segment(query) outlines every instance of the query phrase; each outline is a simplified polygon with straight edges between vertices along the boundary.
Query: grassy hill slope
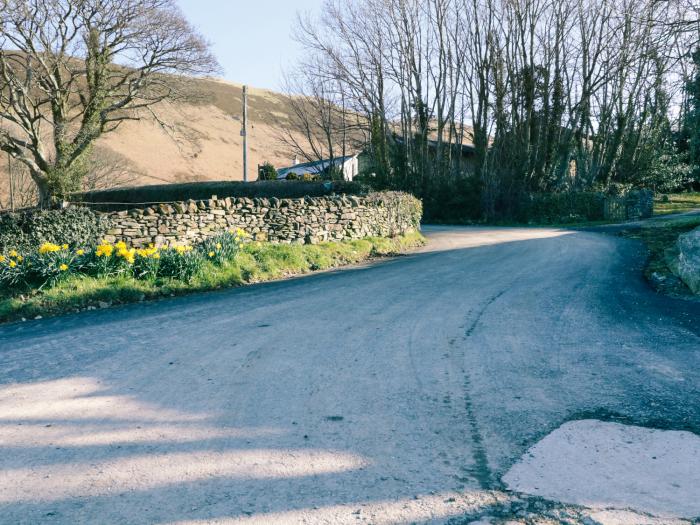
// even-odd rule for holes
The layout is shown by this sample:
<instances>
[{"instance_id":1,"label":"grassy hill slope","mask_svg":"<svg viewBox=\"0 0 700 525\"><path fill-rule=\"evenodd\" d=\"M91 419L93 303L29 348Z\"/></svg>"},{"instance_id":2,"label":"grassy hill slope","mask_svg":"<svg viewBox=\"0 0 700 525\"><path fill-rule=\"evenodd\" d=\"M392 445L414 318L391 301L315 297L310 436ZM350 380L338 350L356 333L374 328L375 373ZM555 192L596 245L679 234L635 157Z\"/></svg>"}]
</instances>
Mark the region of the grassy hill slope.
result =
<instances>
[{"instance_id":1,"label":"grassy hill slope","mask_svg":"<svg viewBox=\"0 0 700 525\"><path fill-rule=\"evenodd\" d=\"M242 139L240 135L242 116L242 86L215 79L197 79L195 92L202 97L196 102L163 103L155 109L158 119L149 117L137 122L125 122L116 132L105 135L97 141L94 156L108 165L120 164L120 175L115 177L116 183L145 184L213 180L243 180ZM256 165L268 161L279 167L291 165L293 155L278 138L278 130L289 123L290 113L283 95L266 90L251 88L249 92L249 178L256 179ZM5 155L0 155L0 202L6 205L8 192L7 160Z\"/></svg>"}]
</instances>

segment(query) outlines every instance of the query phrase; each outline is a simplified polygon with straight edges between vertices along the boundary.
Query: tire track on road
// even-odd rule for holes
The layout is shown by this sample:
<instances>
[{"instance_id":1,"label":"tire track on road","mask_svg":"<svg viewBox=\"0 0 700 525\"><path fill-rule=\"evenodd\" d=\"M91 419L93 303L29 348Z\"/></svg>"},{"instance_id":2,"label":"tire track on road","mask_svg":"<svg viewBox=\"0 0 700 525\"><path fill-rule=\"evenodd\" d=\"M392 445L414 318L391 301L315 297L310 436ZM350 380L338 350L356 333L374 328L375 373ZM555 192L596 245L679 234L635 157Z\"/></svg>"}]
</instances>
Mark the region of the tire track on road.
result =
<instances>
[{"instance_id":1,"label":"tire track on road","mask_svg":"<svg viewBox=\"0 0 700 525\"><path fill-rule=\"evenodd\" d=\"M464 366L464 359L462 359L462 367L464 394L464 407L472 441L472 454L475 467L465 470L478 481L480 487L487 490L500 489L500 484L495 480L488 461L488 457L481 429L477 420L471 396L471 376ZM490 297L479 311L465 332L463 339L465 342L471 337L486 311L501 297L506 293L507 288Z\"/></svg>"}]
</instances>

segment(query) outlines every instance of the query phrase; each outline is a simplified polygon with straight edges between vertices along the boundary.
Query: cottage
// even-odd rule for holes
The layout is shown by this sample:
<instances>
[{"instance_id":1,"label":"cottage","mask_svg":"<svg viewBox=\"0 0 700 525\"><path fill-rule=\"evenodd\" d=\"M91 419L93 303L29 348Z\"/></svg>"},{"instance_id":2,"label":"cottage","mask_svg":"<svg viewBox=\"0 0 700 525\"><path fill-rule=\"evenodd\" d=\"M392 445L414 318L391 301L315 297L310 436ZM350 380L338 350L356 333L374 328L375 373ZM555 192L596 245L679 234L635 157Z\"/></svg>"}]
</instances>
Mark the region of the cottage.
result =
<instances>
[{"instance_id":1,"label":"cottage","mask_svg":"<svg viewBox=\"0 0 700 525\"><path fill-rule=\"evenodd\" d=\"M332 171L336 171L342 174L344 180L352 181L354 177L358 174L358 154L336 158L331 161L330 159L325 159L317 161L302 163L295 162L293 166L277 169L278 179L286 179L291 172L299 178L306 174L322 176Z\"/></svg>"}]
</instances>

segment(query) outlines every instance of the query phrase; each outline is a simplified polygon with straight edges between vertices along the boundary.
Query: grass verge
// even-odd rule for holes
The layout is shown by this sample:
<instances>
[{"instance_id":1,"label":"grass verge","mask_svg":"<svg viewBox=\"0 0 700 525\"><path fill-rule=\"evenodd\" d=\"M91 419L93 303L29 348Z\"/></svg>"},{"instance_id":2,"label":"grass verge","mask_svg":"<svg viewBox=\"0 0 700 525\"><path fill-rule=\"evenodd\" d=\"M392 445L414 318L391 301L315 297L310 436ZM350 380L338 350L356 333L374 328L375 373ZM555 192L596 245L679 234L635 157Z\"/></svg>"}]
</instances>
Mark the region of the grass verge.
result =
<instances>
[{"instance_id":1,"label":"grass verge","mask_svg":"<svg viewBox=\"0 0 700 525\"><path fill-rule=\"evenodd\" d=\"M648 247L649 257L645 269L645 277L658 291L681 295L690 295L690 291L673 274L669 266L669 259L674 256L678 236L700 226L700 216L693 216L648 222L638 228L620 231L620 236L641 240Z\"/></svg>"},{"instance_id":2,"label":"grass verge","mask_svg":"<svg viewBox=\"0 0 700 525\"><path fill-rule=\"evenodd\" d=\"M208 262L199 275L187 281L164 279L138 280L132 277L97 278L86 276L71 277L51 288L13 295L0 292L0 322L51 316L163 297L217 289L267 281L360 262L373 258L400 254L425 243L425 239L419 232L393 238L368 238L360 240L324 243L316 245L246 244L233 261L220 266Z\"/></svg>"},{"instance_id":3,"label":"grass verge","mask_svg":"<svg viewBox=\"0 0 700 525\"><path fill-rule=\"evenodd\" d=\"M687 212L696 209L700 209L700 192L693 193L685 193L662 195L655 200L654 207L654 215L662 215Z\"/></svg>"}]
</instances>

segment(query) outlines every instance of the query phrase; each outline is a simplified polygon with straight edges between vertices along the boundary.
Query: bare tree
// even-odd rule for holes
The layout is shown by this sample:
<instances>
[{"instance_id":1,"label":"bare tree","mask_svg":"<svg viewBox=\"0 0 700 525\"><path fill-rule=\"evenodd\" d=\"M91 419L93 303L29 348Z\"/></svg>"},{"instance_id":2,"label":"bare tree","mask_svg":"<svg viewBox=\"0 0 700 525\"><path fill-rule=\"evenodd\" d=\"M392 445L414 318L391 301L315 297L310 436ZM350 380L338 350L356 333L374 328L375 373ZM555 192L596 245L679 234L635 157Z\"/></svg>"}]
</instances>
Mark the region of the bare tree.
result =
<instances>
[{"instance_id":1,"label":"bare tree","mask_svg":"<svg viewBox=\"0 0 700 525\"><path fill-rule=\"evenodd\" d=\"M650 151L669 142L671 112L682 105L682 86L688 75L689 42L700 33L698 3L690 0L326 0L321 17L301 23L304 45L324 63L332 64L323 74L347 90L351 109L365 115L368 154L389 160L387 185L412 191L427 198L451 181L475 175L480 181L484 214L493 218L497 206L513 208L526 193L609 186L617 182L630 182L649 167ZM474 142L470 170L457 150L466 138ZM385 138L386 148L376 148L374 138L379 134Z\"/></svg>"},{"instance_id":2,"label":"bare tree","mask_svg":"<svg viewBox=\"0 0 700 525\"><path fill-rule=\"evenodd\" d=\"M140 175L126 157L106 147L98 145L94 147L89 160L89 168L82 182L82 189L88 191L92 190L107 189L117 187L128 186L134 183Z\"/></svg>"},{"instance_id":3,"label":"bare tree","mask_svg":"<svg viewBox=\"0 0 700 525\"><path fill-rule=\"evenodd\" d=\"M328 73L333 70L331 65L317 61L312 56L299 71L288 74L285 87L286 103L290 110L291 118L289 122L279 128L278 138L294 155L310 162L328 160L331 168L335 166L336 159L342 158L357 147L361 127L362 116L348 110L347 104L348 100L347 90L343 84L338 82L337 75Z\"/></svg>"},{"instance_id":4,"label":"bare tree","mask_svg":"<svg viewBox=\"0 0 700 525\"><path fill-rule=\"evenodd\" d=\"M8 155L4 159L8 163L4 167L7 171L6 177L0 178L0 210L29 208L35 206L37 201L37 191L36 186L30 176L28 170L25 165L15 161Z\"/></svg>"},{"instance_id":5,"label":"bare tree","mask_svg":"<svg viewBox=\"0 0 700 525\"><path fill-rule=\"evenodd\" d=\"M173 0L0 0L0 148L26 167L39 192L41 204L46 204L53 194L63 194L80 188L90 147L101 134L115 131L124 120L137 120L159 102L184 95L188 76L210 73L218 67L206 44L185 19Z\"/></svg>"}]
</instances>

